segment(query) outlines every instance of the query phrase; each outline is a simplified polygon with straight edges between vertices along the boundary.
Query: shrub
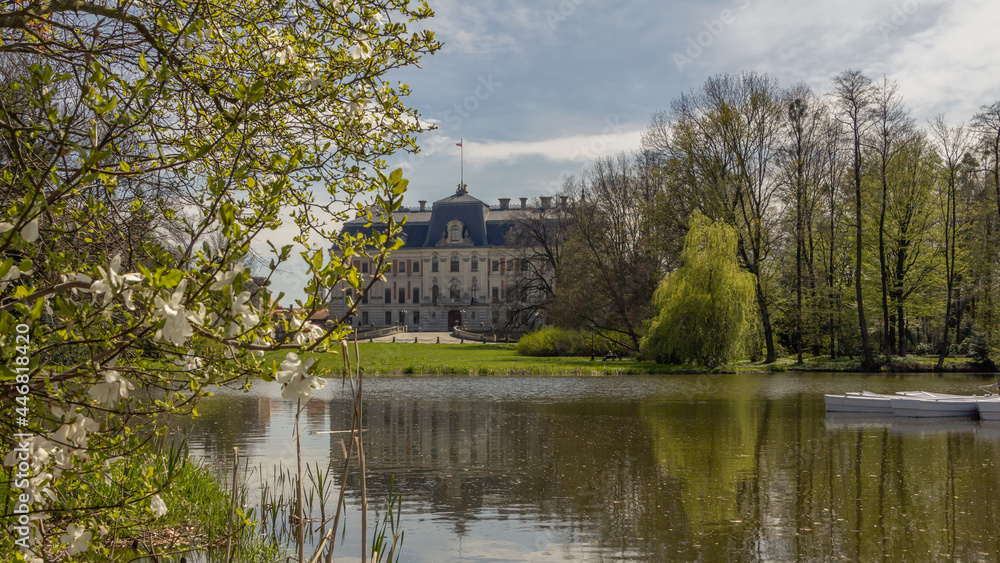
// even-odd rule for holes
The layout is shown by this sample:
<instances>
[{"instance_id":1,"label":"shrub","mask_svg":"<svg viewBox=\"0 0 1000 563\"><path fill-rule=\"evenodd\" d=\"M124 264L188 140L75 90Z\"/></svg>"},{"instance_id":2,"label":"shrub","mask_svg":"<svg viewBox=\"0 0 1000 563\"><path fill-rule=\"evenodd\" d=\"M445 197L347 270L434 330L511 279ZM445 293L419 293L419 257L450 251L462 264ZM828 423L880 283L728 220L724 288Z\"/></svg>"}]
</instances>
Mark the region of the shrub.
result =
<instances>
[{"instance_id":1,"label":"shrub","mask_svg":"<svg viewBox=\"0 0 1000 563\"><path fill-rule=\"evenodd\" d=\"M622 355L626 354L627 350L607 337L588 331L570 329L555 327L546 327L524 335L517 343L517 350L519 354L526 356L581 356L602 355L609 351Z\"/></svg>"}]
</instances>

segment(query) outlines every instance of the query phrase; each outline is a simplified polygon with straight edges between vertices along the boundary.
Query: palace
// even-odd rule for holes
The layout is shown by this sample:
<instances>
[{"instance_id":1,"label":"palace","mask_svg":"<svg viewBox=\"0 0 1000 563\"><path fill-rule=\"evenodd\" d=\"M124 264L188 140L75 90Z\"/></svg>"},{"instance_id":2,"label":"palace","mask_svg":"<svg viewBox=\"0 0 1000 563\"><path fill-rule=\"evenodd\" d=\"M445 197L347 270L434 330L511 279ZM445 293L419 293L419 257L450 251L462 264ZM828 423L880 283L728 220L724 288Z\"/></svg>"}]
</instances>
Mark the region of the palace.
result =
<instances>
[{"instance_id":1,"label":"palace","mask_svg":"<svg viewBox=\"0 0 1000 563\"><path fill-rule=\"evenodd\" d=\"M513 294L516 277L520 272L520 264L507 244L506 236L514 225L517 214L529 210L527 198L520 198L520 207L511 208L510 199L502 198L497 206L491 206L470 195L463 184L454 195L435 202L429 210L425 201L419 201L419 209L399 209L394 218L399 221L406 217L402 235L405 245L391 254L391 269L386 273L384 282L377 282L362 300L362 306L350 324L359 329L403 325L410 331L445 331L461 324L471 330L486 330L526 322L511 315L513 300L525 298ZM347 311L346 301L338 296L352 292L343 282L334 288L331 316L337 319ZM364 217L344 223L343 232L354 234L376 231L385 226L378 224L367 226ZM363 276L374 270L371 261L355 260L355 265ZM539 204L543 209L552 206L552 197L542 197Z\"/></svg>"}]
</instances>

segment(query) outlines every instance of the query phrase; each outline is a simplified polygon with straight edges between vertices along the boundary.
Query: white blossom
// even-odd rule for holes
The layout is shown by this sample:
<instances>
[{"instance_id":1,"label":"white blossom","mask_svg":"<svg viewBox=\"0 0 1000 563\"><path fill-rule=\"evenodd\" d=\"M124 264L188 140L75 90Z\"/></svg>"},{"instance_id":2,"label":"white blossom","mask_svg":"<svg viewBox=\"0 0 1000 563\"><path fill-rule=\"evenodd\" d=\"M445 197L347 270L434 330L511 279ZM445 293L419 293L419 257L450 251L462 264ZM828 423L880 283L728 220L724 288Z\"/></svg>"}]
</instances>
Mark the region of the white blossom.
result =
<instances>
[{"instance_id":1,"label":"white blossom","mask_svg":"<svg viewBox=\"0 0 1000 563\"><path fill-rule=\"evenodd\" d=\"M296 343L301 346L313 343L317 339L322 338L325 332L321 327L309 322L303 322L302 320L295 318L290 323L295 334L294 338Z\"/></svg>"},{"instance_id":2,"label":"white blossom","mask_svg":"<svg viewBox=\"0 0 1000 563\"><path fill-rule=\"evenodd\" d=\"M256 325L259 321L259 317L254 311L250 303L251 295L250 291L243 291L240 295L235 298L232 309L234 313L240 315L241 319L241 323L245 326L249 326Z\"/></svg>"},{"instance_id":3,"label":"white blossom","mask_svg":"<svg viewBox=\"0 0 1000 563\"><path fill-rule=\"evenodd\" d=\"M5 233L13 229L13 225L11 223L5 222L0 222L0 234Z\"/></svg>"},{"instance_id":4,"label":"white blossom","mask_svg":"<svg viewBox=\"0 0 1000 563\"><path fill-rule=\"evenodd\" d=\"M120 255L116 255L109 266L109 270L105 271L102 266L97 266L101 277L91 284L91 291L98 295L103 294L103 306L107 307L118 292L122 294L126 307L130 309L134 308L131 299L132 290L126 284L142 281L143 276L138 273L119 274L121 263Z\"/></svg>"},{"instance_id":5,"label":"white blossom","mask_svg":"<svg viewBox=\"0 0 1000 563\"><path fill-rule=\"evenodd\" d=\"M162 329L158 330L155 336L158 340L164 339L178 346L182 346L188 337L193 335L192 323L200 326L203 322L203 317L197 312L188 312L186 308L182 303L188 280L184 279L177 286L169 301L164 300L161 296L156 296L154 300L157 315L166 321Z\"/></svg>"},{"instance_id":6,"label":"white blossom","mask_svg":"<svg viewBox=\"0 0 1000 563\"><path fill-rule=\"evenodd\" d=\"M366 41L359 41L351 50L350 54L352 58L358 60L363 60L371 57L371 49Z\"/></svg>"},{"instance_id":7,"label":"white blossom","mask_svg":"<svg viewBox=\"0 0 1000 563\"><path fill-rule=\"evenodd\" d=\"M193 349L188 349L187 353L179 356L174 363L182 367L184 371L190 371L200 369L203 364L202 360L196 355Z\"/></svg>"},{"instance_id":8,"label":"white blossom","mask_svg":"<svg viewBox=\"0 0 1000 563\"><path fill-rule=\"evenodd\" d=\"M315 360L314 358L309 358L303 362L296 353L288 352L275 377L276 381L282 385L282 397L288 399L309 399L313 388L320 389L325 386L325 381L308 373Z\"/></svg>"},{"instance_id":9,"label":"white blossom","mask_svg":"<svg viewBox=\"0 0 1000 563\"><path fill-rule=\"evenodd\" d=\"M150 508L153 513L155 518L159 518L165 515L168 511L167 507L165 503L157 493L151 497Z\"/></svg>"},{"instance_id":10,"label":"white blossom","mask_svg":"<svg viewBox=\"0 0 1000 563\"><path fill-rule=\"evenodd\" d=\"M86 528L73 524L69 524L66 529L66 533L61 537L60 541L65 544L68 544L67 554L71 556L87 551L89 547L89 543L92 537L92 533L84 529Z\"/></svg>"},{"instance_id":11,"label":"white blossom","mask_svg":"<svg viewBox=\"0 0 1000 563\"><path fill-rule=\"evenodd\" d=\"M219 271L214 274L215 282L210 286L210 290L217 291L223 290L230 286L235 279L243 272L244 268L243 264L237 264L234 269L228 272Z\"/></svg>"},{"instance_id":12,"label":"white blossom","mask_svg":"<svg viewBox=\"0 0 1000 563\"><path fill-rule=\"evenodd\" d=\"M27 242L31 243L38 239L39 233L38 222L37 217L25 225L20 232L21 237Z\"/></svg>"},{"instance_id":13,"label":"white blossom","mask_svg":"<svg viewBox=\"0 0 1000 563\"><path fill-rule=\"evenodd\" d=\"M129 381L122 379L117 371L111 370L103 372L104 378L104 382L94 385L88 392L89 396L101 403L114 407L117 403L119 399L127 398L129 391L134 390L134 386Z\"/></svg>"}]
</instances>

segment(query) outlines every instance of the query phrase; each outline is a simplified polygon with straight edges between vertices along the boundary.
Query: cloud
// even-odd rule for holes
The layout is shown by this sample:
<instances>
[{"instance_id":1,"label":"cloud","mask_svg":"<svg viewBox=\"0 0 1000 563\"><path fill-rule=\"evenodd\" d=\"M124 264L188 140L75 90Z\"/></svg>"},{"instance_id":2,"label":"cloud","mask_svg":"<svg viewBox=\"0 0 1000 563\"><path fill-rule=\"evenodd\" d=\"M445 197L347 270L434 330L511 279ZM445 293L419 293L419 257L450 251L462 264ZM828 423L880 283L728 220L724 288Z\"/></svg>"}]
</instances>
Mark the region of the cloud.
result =
<instances>
[{"instance_id":1,"label":"cloud","mask_svg":"<svg viewBox=\"0 0 1000 563\"><path fill-rule=\"evenodd\" d=\"M641 136L646 128L614 129L609 127L605 132L597 134L575 135L536 141L499 141L477 142L465 141L467 161L481 164L516 160L533 157L539 157L554 162L585 162L592 161L600 157L637 149L641 143Z\"/></svg>"}]
</instances>

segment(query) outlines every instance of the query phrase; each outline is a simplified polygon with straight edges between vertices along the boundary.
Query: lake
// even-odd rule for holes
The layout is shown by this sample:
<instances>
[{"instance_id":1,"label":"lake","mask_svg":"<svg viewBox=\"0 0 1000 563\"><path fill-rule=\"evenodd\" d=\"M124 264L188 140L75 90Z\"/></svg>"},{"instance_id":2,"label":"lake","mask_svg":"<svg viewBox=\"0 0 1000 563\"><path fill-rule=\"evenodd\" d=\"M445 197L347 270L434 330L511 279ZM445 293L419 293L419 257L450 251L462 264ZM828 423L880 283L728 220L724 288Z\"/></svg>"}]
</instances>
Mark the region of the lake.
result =
<instances>
[{"instance_id":1,"label":"lake","mask_svg":"<svg viewBox=\"0 0 1000 563\"><path fill-rule=\"evenodd\" d=\"M365 380L365 439L371 519L387 497L390 480L402 495L403 562L566 561L653 561L930 560L997 561L1000 541L1000 423L959 420L826 415L822 394L864 390L886 393L909 389L968 394L991 380L966 375L757 374L643 377L461 378L377 378ZM266 473L279 462L294 468L294 402L282 400L277 384L261 382L248 393L220 390L198 408L201 416L180 426L194 456L231 464L233 445ZM302 413L304 461L341 467L343 430L350 429L350 405L337 379L315 394ZM358 481L355 473L348 480L346 537L337 561L358 560Z\"/></svg>"}]
</instances>

